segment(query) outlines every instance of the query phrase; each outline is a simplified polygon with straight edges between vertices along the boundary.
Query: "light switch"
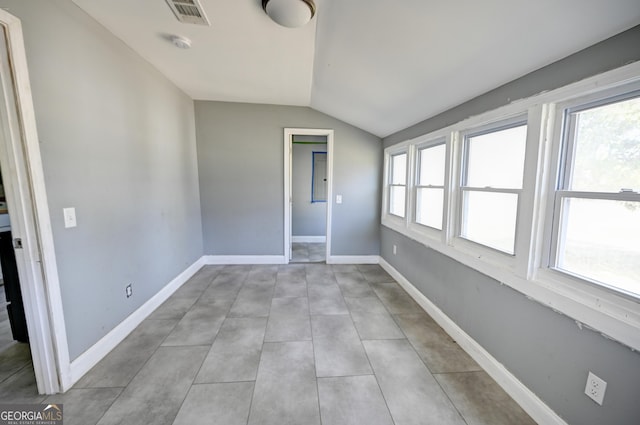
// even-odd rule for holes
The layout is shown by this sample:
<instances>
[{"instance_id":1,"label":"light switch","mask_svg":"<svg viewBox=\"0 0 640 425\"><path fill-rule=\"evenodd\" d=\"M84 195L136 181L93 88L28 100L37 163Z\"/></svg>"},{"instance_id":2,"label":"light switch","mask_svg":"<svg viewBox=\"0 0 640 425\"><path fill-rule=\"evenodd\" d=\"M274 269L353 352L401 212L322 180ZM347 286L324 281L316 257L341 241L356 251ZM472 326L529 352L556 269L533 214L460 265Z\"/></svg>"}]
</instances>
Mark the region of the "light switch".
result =
<instances>
[{"instance_id":1,"label":"light switch","mask_svg":"<svg viewBox=\"0 0 640 425\"><path fill-rule=\"evenodd\" d=\"M72 228L77 226L75 210L75 208L64 208L63 211L65 228Z\"/></svg>"},{"instance_id":2,"label":"light switch","mask_svg":"<svg viewBox=\"0 0 640 425\"><path fill-rule=\"evenodd\" d=\"M336 203L338 204L342 204L342 195L336 195Z\"/></svg>"}]
</instances>

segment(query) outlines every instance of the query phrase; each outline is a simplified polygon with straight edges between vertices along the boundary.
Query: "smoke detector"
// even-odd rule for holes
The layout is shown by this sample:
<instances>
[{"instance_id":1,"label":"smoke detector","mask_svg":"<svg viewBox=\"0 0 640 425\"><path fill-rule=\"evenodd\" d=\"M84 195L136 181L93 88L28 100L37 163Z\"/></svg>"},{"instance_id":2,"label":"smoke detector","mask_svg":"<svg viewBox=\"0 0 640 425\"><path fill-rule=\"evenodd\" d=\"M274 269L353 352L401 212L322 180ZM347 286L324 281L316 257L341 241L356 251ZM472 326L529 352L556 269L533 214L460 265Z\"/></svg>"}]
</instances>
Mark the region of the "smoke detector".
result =
<instances>
[{"instance_id":1,"label":"smoke detector","mask_svg":"<svg viewBox=\"0 0 640 425\"><path fill-rule=\"evenodd\" d=\"M191 47L191 43L192 43L190 39L183 36L174 35L172 36L171 37L171 42L177 47L181 49L188 49Z\"/></svg>"}]
</instances>

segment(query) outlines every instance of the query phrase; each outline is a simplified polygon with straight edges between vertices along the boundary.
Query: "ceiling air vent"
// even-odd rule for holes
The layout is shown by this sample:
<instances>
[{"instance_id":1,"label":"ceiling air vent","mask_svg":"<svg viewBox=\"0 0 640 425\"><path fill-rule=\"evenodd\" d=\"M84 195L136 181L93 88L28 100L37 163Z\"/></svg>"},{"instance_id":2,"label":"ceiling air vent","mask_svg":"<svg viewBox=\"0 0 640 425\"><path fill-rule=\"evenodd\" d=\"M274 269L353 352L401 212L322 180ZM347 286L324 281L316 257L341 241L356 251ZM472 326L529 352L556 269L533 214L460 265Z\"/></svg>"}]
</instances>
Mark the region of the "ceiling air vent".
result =
<instances>
[{"instance_id":1,"label":"ceiling air vent","mask_svg":"<svg viewBox=\"0 0 640 425\"><path fill-rule=\"evenodd\" d=\"M210 24L203 9L198 0L166 0L169 6L179 21L183 23L187 23L205 25L210 25Z\"/></svg>"}]
</instances>

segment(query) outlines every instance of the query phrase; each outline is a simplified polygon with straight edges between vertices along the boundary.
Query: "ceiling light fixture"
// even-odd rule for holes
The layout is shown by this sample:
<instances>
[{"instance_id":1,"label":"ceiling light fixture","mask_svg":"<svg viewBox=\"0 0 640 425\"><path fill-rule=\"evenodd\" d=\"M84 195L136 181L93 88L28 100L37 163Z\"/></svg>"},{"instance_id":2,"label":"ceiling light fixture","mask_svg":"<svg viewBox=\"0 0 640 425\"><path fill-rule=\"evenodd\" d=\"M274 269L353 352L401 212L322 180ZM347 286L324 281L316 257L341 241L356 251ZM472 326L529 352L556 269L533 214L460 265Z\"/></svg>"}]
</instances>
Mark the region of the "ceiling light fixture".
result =
<instances>
[{"instance_id":1,"label":"ceiling light fixture","mask_svg":"<svg viewBox=\"0 0 640 425\"><path fill-rule=\"evenodd\" d=\"M262 6L267 15L274 21L280 25L291 28L299 27L308 23L314 16L316 12L316 8L314 0L262 0Z\"/></svg>"},{"instance_id":2,"label":"ceiling light fixture","mask_svg":"<svg viewBox=\"0 0 640 425\"><path fill-rule=\"evenodd\" d=\"M191 46L191 40L187 38L182 36L174 35L175 36L171 36L171 42L177 47L181 49L189 49Z\"/></svg>"}]
</instances>

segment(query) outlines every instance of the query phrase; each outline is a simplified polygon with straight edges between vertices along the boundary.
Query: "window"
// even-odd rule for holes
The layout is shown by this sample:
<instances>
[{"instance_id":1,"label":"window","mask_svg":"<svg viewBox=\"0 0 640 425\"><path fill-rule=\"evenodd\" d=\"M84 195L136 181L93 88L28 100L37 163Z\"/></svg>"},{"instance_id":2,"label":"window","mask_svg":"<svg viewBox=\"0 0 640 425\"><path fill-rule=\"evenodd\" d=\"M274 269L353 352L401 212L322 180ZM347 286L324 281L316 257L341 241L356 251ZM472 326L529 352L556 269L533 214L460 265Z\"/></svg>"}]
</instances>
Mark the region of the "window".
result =
<instances>
[{"instance_id":1,"label":"window","mask_svg":"<svg viewBox=\"0 0 640 425\"><path fill-rule=\"evenodd\" d=\"M417 153L415 222L419 224L442 230L444 199L445 178L446 146L443 140L434 145L418 148Z\"/></svg>"},{"instance_id":2,"label":"window","mask_svg":"<svg viewBox=\"0 0 640 425\"><path fill-rule=\"evenodd\" d=\"M464 138L461 186L461 201L459 235L463 238L512 255L515 253L515 235L519 196L522 190L527 128L526 124L521 121L490 128L485 130L466 134Z\"/></svg>"},{"instance_id":3,"label":"window","mask_svg":"<svg viewBox=\"0 0 640 425\"><path fill-rule=\"evenodd\" d=\"M550 262L552 268L638 296L640 291L640 94L636 92L623 97L611 98L565 108L560 168L554 202L552 249Z\"/></svg>"},{"instance_id":4,"label":"window","mask_svg":"<svg viewBox=\"0 0 640 425\"><path fill-rule=\"evenodd\" d=\"M407 164L407 152L396 154L390 157L389 184L389 213L401 217L405 217L406 199Z\"/></svg>"},{"instance_id":5,"label":"window","mask_svg":"<svg viewBox=\"0 0 640 425\"><path fill-rule=\"evenodd\" d=\"M326 202L327 198L327 162L326 158L327 156L326 152L312 152L312 203L319 202Z\"/></svg>"}]
</instances>

